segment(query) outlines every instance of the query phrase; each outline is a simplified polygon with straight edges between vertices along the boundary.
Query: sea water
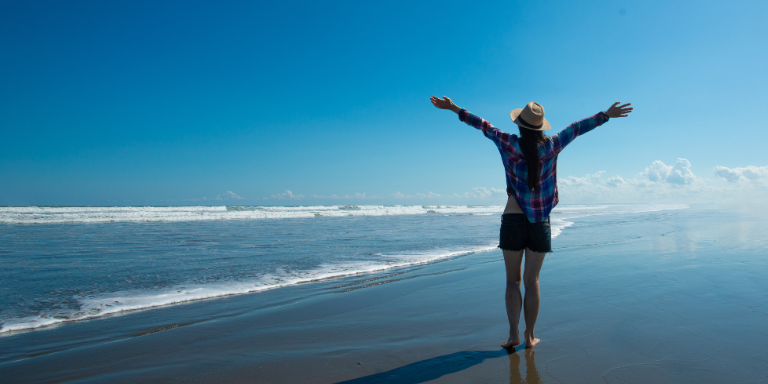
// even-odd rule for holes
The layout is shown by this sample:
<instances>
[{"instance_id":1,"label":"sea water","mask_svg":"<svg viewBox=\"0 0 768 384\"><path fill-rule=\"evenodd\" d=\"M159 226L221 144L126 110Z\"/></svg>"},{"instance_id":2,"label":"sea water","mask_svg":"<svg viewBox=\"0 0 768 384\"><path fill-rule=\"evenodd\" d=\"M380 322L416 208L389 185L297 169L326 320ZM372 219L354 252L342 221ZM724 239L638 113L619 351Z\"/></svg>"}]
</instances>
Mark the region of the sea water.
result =
<instances>
[{"instance_id":1,"label":"sea water","mask_svg":"<svg viewBox=\"0 0 768 384\"><path fill-rule=\"evenodd\" d=\"M188 207L0 207L0 335L9 335L13 332L119 313L236 294L257 294L261 291L345 276L370 273L495 249L498 243L498 228L503 206L364 206L267 207L247 206ZM616 215L687 208L683 205L559 205L551 214L552 234L555 238L579 217L599 215Z\"/></svg>"}]
</instances>

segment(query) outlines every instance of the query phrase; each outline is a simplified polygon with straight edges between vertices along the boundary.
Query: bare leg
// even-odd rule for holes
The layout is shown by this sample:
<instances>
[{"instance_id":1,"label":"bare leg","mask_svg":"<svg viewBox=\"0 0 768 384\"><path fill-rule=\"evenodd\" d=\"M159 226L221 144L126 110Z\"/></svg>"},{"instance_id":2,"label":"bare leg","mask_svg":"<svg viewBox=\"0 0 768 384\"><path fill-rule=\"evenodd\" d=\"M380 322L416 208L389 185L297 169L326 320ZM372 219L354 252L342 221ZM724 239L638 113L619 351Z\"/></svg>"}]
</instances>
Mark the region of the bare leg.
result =
<instances>
[{"instance_id":1,"label":"bare leg","mask_svg":"<svg viewBox=\"0 0 768 384\"><path fill-rule=\"evenodd\" d=\"M538 278L546 253L532 251L526 247L525 254L525 269L523 279L525 286L524 316L526 325L526 329L524 333L526 348L533 348L540 340L534 337L534 329L538 314L540 302L540 294Z\"/></svg>"},{"instance_id":2,"label":"bare leg","mask_svg":"<svg viewBox=\"0 0 768 384\"><path fill-rule=\"evenodd\" d=\"M502 347L507 348L511 348L520 344L520 340L518 327L522 305L522 298L520 288L522 278L521 267L523 256L523 250L517 251L503 250L506 270L506 290L505 297L506 309L510 326L509 337L506 343L502 343Z\"/></svg>"}]
</instances>

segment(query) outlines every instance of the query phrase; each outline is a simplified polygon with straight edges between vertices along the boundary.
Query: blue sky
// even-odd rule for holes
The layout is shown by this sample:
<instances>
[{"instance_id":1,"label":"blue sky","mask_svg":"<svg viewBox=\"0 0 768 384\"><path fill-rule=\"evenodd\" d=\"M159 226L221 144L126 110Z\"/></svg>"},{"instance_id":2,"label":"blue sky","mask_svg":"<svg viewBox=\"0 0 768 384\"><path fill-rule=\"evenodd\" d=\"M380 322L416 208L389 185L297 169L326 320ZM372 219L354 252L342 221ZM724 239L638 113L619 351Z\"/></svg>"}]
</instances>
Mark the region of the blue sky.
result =
<instances>
[{"instance_id":1,"label":"blue sky","mask_svg":"<svg viewBox=\"0 0 768 384\"><path fill-rule=\"evenodd\" d=\"M1 2L0 8L0 128L4 142L0 157L0 205L355 204L496 204L505 200L503 168L494 145L480 133L458 121L453 113L434 109L428 98L445 95L506 131L516 131L507 114L533 100L543 104L554 133L571 123L605 109L614 101L632 102L636 111L628 118L613 120L576 141L559 156L562 203L589 201L709 200L724 193L764 191L768 177L768 158L763 147L768 140L764 115L768 77L768 27L764 20L768 3L759 1L715 2L626 1L348 2L88 2Z\"/></svg>"}]
</instances>

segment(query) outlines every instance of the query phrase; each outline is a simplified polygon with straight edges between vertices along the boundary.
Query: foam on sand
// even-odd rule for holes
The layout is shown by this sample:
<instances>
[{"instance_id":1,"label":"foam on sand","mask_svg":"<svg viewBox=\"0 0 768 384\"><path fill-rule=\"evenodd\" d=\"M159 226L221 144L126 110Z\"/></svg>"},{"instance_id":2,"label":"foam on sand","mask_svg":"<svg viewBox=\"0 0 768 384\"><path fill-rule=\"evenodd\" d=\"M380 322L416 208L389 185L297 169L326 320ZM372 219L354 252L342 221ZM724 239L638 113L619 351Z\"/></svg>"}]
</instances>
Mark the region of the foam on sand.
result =
<instances>
[{"instance_id":1,"label":"foam on sand","mask_svg":"<svg viewBox=\"0 0 768 384\"><path fill-rule=\"evenodd\" d=\"M31 329L68 322L101 317L106 315L201 300L248 293L253 293L303 283L354 275L379 272L389 269L428 263L432 261L496 249L495 244L483 247L448 250L436 250L401 254L381 255L383 260L373 261L365 261L322 265L315 269L304 271L287 271L282 268L253 280L183 285L155 290L143 290L116 292L86 297L75 297L80 304L79 310L75 311L13 319L6 319L0 327L0 334L12 331Z\"/></svg>"}]
</instances>

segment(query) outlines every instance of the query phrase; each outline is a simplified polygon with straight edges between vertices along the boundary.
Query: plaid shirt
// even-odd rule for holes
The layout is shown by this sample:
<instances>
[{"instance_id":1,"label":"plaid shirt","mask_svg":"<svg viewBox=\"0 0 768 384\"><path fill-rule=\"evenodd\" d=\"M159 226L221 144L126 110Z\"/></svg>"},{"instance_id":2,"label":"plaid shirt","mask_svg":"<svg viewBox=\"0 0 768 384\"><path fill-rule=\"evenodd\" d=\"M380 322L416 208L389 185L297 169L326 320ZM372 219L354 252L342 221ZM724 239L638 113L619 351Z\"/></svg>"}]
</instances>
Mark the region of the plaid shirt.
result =
<instances>
[{"instance_id":1,"label":"plaid shirt","mask_svg":"<svg viewBox=\"0 0 768 384\"><path fill-rule=\"evenodd\" d=\"M539 146L540 172L539 183L533 191L527 186L527 165L525 157L519 144L519 137L501 131L483 119L463 109L459 113L459 119L467 124L483 131L484 135L495 143L500 152L506 173L507 195L514 194L519 205L530 222L534 223L546 220L559 201L556 177L557 156L563 149L577 137L592 130L608 121L609 117L603 112L583 120L573 123L556 135L549 137L547 143Z\"/></svg>"}]
</instances>

